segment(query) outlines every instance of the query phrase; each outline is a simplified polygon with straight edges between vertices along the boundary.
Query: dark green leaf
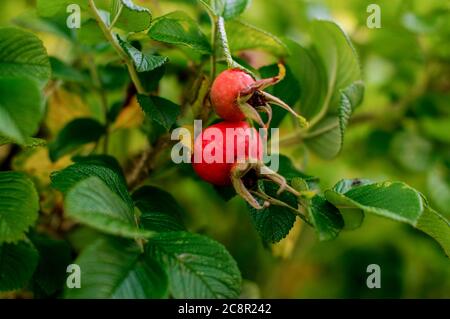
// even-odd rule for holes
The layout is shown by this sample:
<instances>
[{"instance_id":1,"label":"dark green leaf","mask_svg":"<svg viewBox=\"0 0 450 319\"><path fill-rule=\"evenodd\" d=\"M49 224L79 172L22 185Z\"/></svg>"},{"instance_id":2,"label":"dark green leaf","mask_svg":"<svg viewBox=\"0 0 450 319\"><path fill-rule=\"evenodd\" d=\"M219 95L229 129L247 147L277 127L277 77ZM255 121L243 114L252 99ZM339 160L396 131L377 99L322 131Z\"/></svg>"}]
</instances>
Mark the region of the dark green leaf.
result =
<instances>
[{"instance_id":1,"label":"dark green leaf","mask_svg":"<svg viewBox=\"0 0 450 319\"><path fill-rule=\"evenodd\" d=\"M236 263L224 247L220 244L206 237L186 232L166 232L158 235L150 239L148 246L149 251L153 255L165 265L168 270L171 295L176 298L186 299L195 298L235 298L239 295L241 283L241 278L239 270Z\"/></svg>"},{"instance_id":2,"label":"dark green leaf","mask_svg":"<svg viewBox=\"0 0 450 319\"><path fill-rule=\"evenodd\" d=\"M163 126L168 131L176 121L177 118L180 113L180 107L176 104L166 99L156 96L138 95L138 100L141 107L146 115L153 121Z\"/></svg>"},{"instance_id":3,"label":"dark green leaf","mask_svg":"<svg viewBox=\"0 0 450 319\"><path fill-rule=\"evenodd\" d=\"M184 213L182 208L178 204L172 195L158 188L151 186L144 186L135 191L132 196L135 204L141 212L140 220L140 224L144 229L158 232L186 230L185 229L181 218Z\"/></svg>"},{"instance_id":4,"label":"dark green leaf","mask_svg":"<svg viewBox=\"0 0 450 319\"><path fill-rule=\"evenodd\" d=\"M66 288L64 297L73 299L78 298L101 299L105 298L124 299L135 299L162 298L167 296L168 281L166 272L159 264L148 256L142 253L134 242L112 239L100 239L85 249L74 263L79 265L82 271L81 282L81 288L77 289L70 289Z\"/></svg>"},{"instance_id":5,"label":"dark green leaf","mask_svg":"<svg viewBox=\"0 0 450 319\"><path fill-rule=\"evenodd\" d=\"M69 244L61 240L56 240L46 236L37 234L32 234L30 238L39 253L39 264L33 276L33 281L39 288L43 292L45 296L49 296L62 289L65 283L67 273L66 272L67 267L71 262L71 250Z\"/></svg>"},{"instance_id":6,"label":"dark green leaf","mask_svg":"<svg viewBox=\"0 0 450 319\"><path fill-rule=\"evenodd\" d=\"M260 210L258 210L250 206L249 207L249 211L255 226L263 241L267 243L277 243L288 235L294 224L297 216L289 209L281 206L273 205L268 207ZM264 182L261 186L267 195L279 199L295 208L298 206L297 201L294 195L284 192L281 195L277 196L278 185L271 182ZM261 200L258 200L262 206L265 203Z\"/></svg>"},{"instance_id":7,"label":"dark green leaf","mask_svg":"<svg viewBox=\"0 0 450 319\"><path fill-rule=\"evenodd\" d=\"M81 146L90 143L98 141L102 137L105 132L105 128L102 124L95 120L90 118L79 118L68 123L58 134L55 141L49 144L49 151L51 160L55 161L77 149Z\"/></svg>"},{"instance_id":8,"label":"dark green leaf","mask_svg":"<svg viewBox=\"0 0 450 319\"><path fill-rule=\"evenodd\" d=\"M34 247L26 242L22 241L15 244L4 244L0 245L0 291L11 291L25 287L31 278L38 262L38 253Z\"/></svg>"},{"instance_id":9,"label":"dark green leaf","mask_svg":"<svg viewBox=\"0 0 450 319\"><path fill-rule=\"evenodd\" d=\"M178 45L186 46L201 53L210 53L211 49L210 45L206 37L199 28L197 22L196 22L183 12L177 11L168 14L157 19L150 28L149 33L150 38L157 41Z\"/></svg>"},{"instance_id":10,"label":"dark green leaf","mask_svg":"<svg viewBox=\"0 0 450 319\"><path fill-rule=\"evenodd\" d=\"M38 194L31 180L24 174L16 172L0 172L0 243L7 242L13 242L24 238L24 234L34 223L38 217L39 205L39 199Z\"/></svg>"},{"instance_id":11,"label":"dark green leaf","mask_svg":"<svg viewBox=\"0 0 450 319\"><path fill-rule=\"evenodd\" d=\"M130 43L123 41L118 35L117 37L119 43L124 50L132 60L138 72L144 72L151 71L159 67L160 67L168 61L168 58L166 57L155 55L146 55L134 47Z\"/></svg>"},{"instance_id":12,"label":"dark green leaf","mask_svg":"<svg viewBox=\"0 0 450 319\"><path fill-rule=\"evenodd\" d=\"M86 77L80 72L76 69L66 64L62 61L54 57L50 57L50 62L52 70L52 77L56 79L60 79L67 82L73 82L82 83L86 81Z\"/></svg>"},{"instance_id":13,"label":"dark green leaf","mask_svg":"<svg viewBox=\"0 0 450 319\"><path fill-rule=\"evenodd\" d=\"M344 221L338 209L332 205L322 196L317 195L312 198L309 212L310 218L313 225L321 241L335 239L333 238L337 237L344 225Z\"/></svg>"}]
</instances>

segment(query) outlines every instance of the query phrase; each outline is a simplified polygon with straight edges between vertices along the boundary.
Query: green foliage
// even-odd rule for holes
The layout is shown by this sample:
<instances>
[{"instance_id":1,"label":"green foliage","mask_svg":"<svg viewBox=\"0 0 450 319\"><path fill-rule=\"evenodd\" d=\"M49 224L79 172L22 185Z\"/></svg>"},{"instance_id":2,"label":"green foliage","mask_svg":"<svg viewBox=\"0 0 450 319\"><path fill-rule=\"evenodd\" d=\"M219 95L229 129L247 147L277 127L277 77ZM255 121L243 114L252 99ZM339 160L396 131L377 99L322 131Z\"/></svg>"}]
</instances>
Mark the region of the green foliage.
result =
<instances>
[{"instance_id":1,"label":"green foliage","mask_svg":"<svg viewBox=\"0 0 450 319\"><path fill-rule=\"evenodd\" d=\"M31 180L22 173L14 172L0 172L0 244L5 242L8 243L24 239L24 234L34 223L38 216L39 207L38 194Z\"/></svg>"},{"instance_id":2,"label":"green foliage","mask_svg":"<svg viewBox=\"0 0 450 319\"><path fill-rule=\"evenodd\" d=\"M311 220L314 226L320 240L330 240L336 238L344 225L344 221L341 215L337 209L327 201L323 196L315 195L311 201L310 210L310 214Z\"/></svg>"},{"instance_id":3,"label":"green foliage","mask_svg":"<svg viewBox=\"0 0 450 319\"><path fill-rule=\"evenodd\" d=\"M166 99L156 96L152 96L138 95L138 100L141 107L145 114L153 121L161 125L168 131L176 121L177 118L180 113L180 107L176 104Z\"/></svg>"},{"instance_id":4,"label":"green foliage","mask_svg":"<svg viewBox=\"0 0 450 319\"><path fill-rule=\"evenodd\" d=\"M132 197L137 208L140 210L141 214L139 218L142 227L147 230L160 232L175 231L180 231L185 230L182 219L184 214L183 210L175 200L172 195L158 188L150 186L145 186L140 188L133 193Z\"/></svg>"},{"instance_id":5,"label":"green foliage","mask_svg":"<svg viewBox=\"0 0 450 319\"><path fill-rule=\"evenodd\" d=\"M261 289L263 295L277 296L298 290L316 293L323 285L336 294L327 280L338 277L329 271L331 264L345 288L343 295L376 297L385 295L381 292L370 294L352 286L367 263L383 263L393 296L402 294L401 276L424 268L428 275L417 276L407 286L418 292L437 284L446 293L442 278L448 278L447 258L414 230L385 223L383 219L406 224L430 236L450 255L450 173L448 92L449 12L438 2L423 4L412 2L399 7L384 4L382 29L367 31L363 5L354 3L343 5L329 0L316 5L306 1L259 1L248 11L250 0L194 0L182 10L155 17L155 13L173 11L173 4L115 0L36 0L36 7L11 20L7 9L0 16L34 32L7 26L0 28L0 160L0 176L0 292L32 291L35 298L238 298L241 293L242 279L271 282ZM283 80L263 90L286 103L310 122L308 128L299 127L287 111L274 105L271 127L280 127L280 152L278 175L266 176L249 170L242 178L242 184L264 209L249 208L246 216L240 187L212 187L194 180L191 165L175 166L170 160L170 129L182 126L191 130L192 119L202 119L204 125L218 121L208 96L213 80L226 66L244 69L259 80L276 77L281 69L277 63L285 64L286 73ZM266 272L274 261L263 248L285 258L293 254L288 273L280 263L276 283ZM66 266L75 262L82 268L80 289L65 288ZM69 30L66 24L68 4L80 5L82 10L81 29ZM366 174L375 180L345 179L330 187L343 176L357 176ZM309 226L321 241L330 242L312 246ZM335 20L314 19L318 15L343 22L356 44ZM434 283L428 269L442 269ZM406 180L412 187L402 182L375 182L383 179ZM74 157L70 166L66 156L73 153L87 155ZM223 240L234 256L222 245L207 236ZM341 160L322 162L336 157L344 149ZM252 102L264 102L257 93ZM295 256L301 256L301 265L295 263ZM308 280L314 281L314 288L308 288ZM373 220L367 214L383 217ZM356 230L337 238L342 232ZM430 203L420 191L426 191Z\"/></svg>"},{"instance_id":6,"label":"green foliage","mask_svg":"<svg viewBox=\"0 0 450 319\"><path fill-rule=\"evenodd\" d=\"M120 44L125 51L132 60L138 72L146 72L151 71L162 66L168 61L167 57L160 56L154 55L146 55L132 46L132 45L124 41L118 36L118 40Z\"/></svg>"},{"instance_id":7,"label":"green foliage","mask_svg":"<svg viewBox=\"0 0 450 319\"><path fill-rule=\"evenodd\" d=\"M68 123L58 134L55 140L49 146L50 160L55 161L77 149L81 146L89 143L96 142L102 137L105 132L105 127L97 121L90 118L79 118Z\"/></svg>"},{"instance_id":8,"label":"green foliage","mask_svg":"<svg viewBox=\"0 0 450 319\"><path fill-rule=\"evenodd\" d=\"M226 23L227 32L229 35L229 43L230 49L234 52L244 50L255 49L270 53L277 57L281 58L288 55L288 50L285 44L275 36L254 26L239 20L231 20Z\"/></svg>"},{"instance_id":9,"label":"green foliage","mask_svg":"<svg viewBox=\"0 0 450 319\"><path fill-rule=\"evenodd\" d=\"M22 78L0 77L0 135L4 137L9 141L24 145L28 144L29 138L37 132L40 122L44 114L44 110L42 101L43 99L41 93L33 80L26 78ZM22 94L22 92L27 92L27 94Z\"/></svg>"},{"instance_id":10,"label":"green foliage","mask_svg":"<svg viewBox=\"0 0 450 319\"><path fill-rule=\"evenodd\" d=\"M33 289L35 293L41 296L51 296L61 290L66 280L66 272L67 266L72 262L71 249L67 242L60 240L56 240L46 236L38 234L32 234L30 238L39 254L39 262L35 272L34 272L32 281L34 285Z\"/></svg>"},{"instance_id":11,"label":"green foliage","mask_svg":"<svg viewBox=\"0 0 450 319\"><path fill-rule=\"evenodd\" d=\"M25 241L22 241L14 244L4 244L0 245L0 291L10 291L24 287L31 278L38 262L38 254L35 248Z\"/></svg>"},{"instance_id":12,"label":"green foliage","mask_svg":"<svg viewBox=\"0 0 450 319\"><path fill-rule=\"evenodd\" d=\"M176 11L156 19L152 25L148 33L151 39L162 42L177 45L185 46L201 53L210 53L211 51L210 45L207 38L202 32L195 21L190 18L186 13L180 11Z\"/></svg>"},{"instance_id":13,"label":"green foliage","mask_svg":"<svg viewBox=\"0 0 450 319\"><path fill-rule=\"evenodd\" d=\"M152 21L152 15L149 9L134 4L132 0L112 0L112 6L111 15L115 21L114 26L129 32L139 32L147 30L150 26Z\"/></svg>"},{"instance_id":14,"label":"green foliage","mask_svg":"<svg viewBox=\"0 0 450 319\"><path fill-rule=\"evenodd\" d=\"M227 19L231 19L236 17L243 13L246 9L250 3L250 0L199 0L208 10L217 16L221 16Z\"/></svg>"},{"instance_id":15,"label":"green foliage","mask_svg":"<svg viewBox=\"0 0 450 319\"><path fill-rule=\"evenodd\" d=\"M268 207L261 210L257 210L253 207L249 207L250 213L255 226L263 241L267 243L274 243L278 242L287 236L293 226L297 216L289 208L273 205ZM296 198L291 194L285 192L278 196L276 195L278 189L276 185L270 182L268 182L261 185L260 186L268 195L279 199L295 208L297 204ZM263 205L264 201L260 199L260 204Z\"/></svg>"},{"instance_id":16,"label":"green foliage","mask_svg":"<svg viewBox=\"0 0 450 319\"><path fill-rule=\"evenodd\" d=\"M236 298L239 294L240 290L241 278L239 270L236 263L224 247L220 244L206 237L185 232L164 232L150 239L149 246L150 254L166 266L168 270L169 281L171 294L176 298Z\"/></svg>"},{"instance_id":17,"label":"green foliage","mask_svg":"<svg viewBox=\"0 0 450 319\"><path fill-rule=\"evenodd\" d=\"M81 288L77 289L66 289L64 297L73 299L86 298L146 299L149 298L162 298L167 296L167 276L163 268L156 262L146 254L142 254L135 243L127 241L115 239L101 239L86 248L76 261L83 271L81 282Z\"/></svg>"},{"instance_id":18,"label":"green foliage","mask_svg":"<svg viewBox=\"0 0 450 319\"><path fill-rule=\"evenodd\" d=\"M41 87L49 80L51 71L50 64L46 51L40 39L30 32L15 28L8 27L0 28L0 77L27 77L32 79L38 81Z\"/></svg>"},{"instance_id":19,"label":"green foliage","mask_svg":"<svg viewBox=\"0 0 450 319\"><path fill-rule=\"evenodd\" d=\"M450 243L448 234L450 229L450 222L445 218L433 210L429 208L422 195L417 191L403 183L397 182L386 182L384 183L375 183L354 187L342 194L334 190L327 190L325 193L326 199L338 208L350 208L359 209L367 213L371 213L405 223L425 232L438 241L448 255L450 247Z\"/></svg>"}]
</instances>

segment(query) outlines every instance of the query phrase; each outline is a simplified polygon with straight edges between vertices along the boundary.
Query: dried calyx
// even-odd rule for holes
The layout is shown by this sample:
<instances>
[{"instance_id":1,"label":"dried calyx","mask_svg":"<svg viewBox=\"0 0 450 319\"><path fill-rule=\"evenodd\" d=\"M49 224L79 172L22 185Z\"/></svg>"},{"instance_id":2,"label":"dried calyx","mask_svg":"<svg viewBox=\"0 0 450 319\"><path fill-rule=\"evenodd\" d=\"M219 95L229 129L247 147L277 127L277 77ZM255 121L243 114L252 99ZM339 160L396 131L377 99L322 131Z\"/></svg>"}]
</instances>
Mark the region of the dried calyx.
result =
<instances>
[{"instance_id":1,"label":"dried calyx","mask_svg":"<svg viewBox=\"0 0 450 319\"><path fill-rule=\"evenodd\" d=\"M307 127L308 123L306 119L297 113L287 104L280 99L264 91L265 89L278 83L285 78L285 68L282 64L278 64L279 69L279 73L277 76L256 81L240 92L238 98L238 103L240 110L244 113L246 117L256 122L259 126L268 128L272 119L272 109L270 104L278 105L296 117L299 121L302 127ZM267 120L265 124L259 113L260 112L267 113Z\"/></svg>"}]
</instances>

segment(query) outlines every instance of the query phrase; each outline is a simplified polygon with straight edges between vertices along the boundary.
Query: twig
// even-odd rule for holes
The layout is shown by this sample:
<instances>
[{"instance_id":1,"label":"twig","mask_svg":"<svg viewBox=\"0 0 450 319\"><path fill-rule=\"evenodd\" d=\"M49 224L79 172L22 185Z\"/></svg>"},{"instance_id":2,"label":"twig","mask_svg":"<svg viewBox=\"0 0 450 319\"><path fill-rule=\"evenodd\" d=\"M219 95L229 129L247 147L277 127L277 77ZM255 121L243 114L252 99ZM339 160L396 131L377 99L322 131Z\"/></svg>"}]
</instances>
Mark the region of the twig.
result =
<instances>
[{"instance_id":1,"label":"twig","mask_svg":"<svg viewBox=\"0 0 450 319\"><path fill-rule=\"evenodd\" d=\"M145 150L140 156L137 164L127 178L127 181L129 189L133 189L140 184L146 179L150 172L154 170L155 166L155 160L171 143L169 134L166 134L159 137L155 143L153 148Z\"/></svg>"},{"instance_id":2,"label":"twig","mask_svg":"<svg viewBox=\"0 0 450 319\"><path fill-rule=\"evenodd\" d=\"M106 25L102 19L98 10L95 5L94 0L88 0L92 12L99 26L107 40L109 41L120 57L125 63L128 69L131 78L139 94L147 94L147 93L142 84L139 78L138 74L132 61L127 54L122 48L115 37L110 29Z\"/></svg>"}]
</instances>

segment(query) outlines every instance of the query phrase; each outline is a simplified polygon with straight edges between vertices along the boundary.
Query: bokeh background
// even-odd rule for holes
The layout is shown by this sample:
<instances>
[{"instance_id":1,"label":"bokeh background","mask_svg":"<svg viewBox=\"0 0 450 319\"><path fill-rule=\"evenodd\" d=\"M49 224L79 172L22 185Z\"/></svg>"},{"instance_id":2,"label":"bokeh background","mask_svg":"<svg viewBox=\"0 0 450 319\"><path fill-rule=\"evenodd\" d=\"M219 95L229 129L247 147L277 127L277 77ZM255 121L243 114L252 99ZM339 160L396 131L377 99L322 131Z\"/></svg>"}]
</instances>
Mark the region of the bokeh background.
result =
<instances>
[{"instance_id":1,"label":"bokeh background","mask_svg":"<svg viewBox=\"0 0 450 319\"><path fill-rule=\"evenodd\" d=\"M356 111L349 126L343 151L337 159L325 161L305 151L301 146L287 148L282 151L296 159L297 166L309 174L320 177L321 188L330 187L343 178L365 177L376 181L393 180L404 181L425 194L435 209L450 218L450 2L439 0L390 0L380 1L348 0L344 1L255 0L242 18L276 35L307 43L306 31L313 18L333 19L350 35L359 54L366 90L364 102ZM186 210L185 220L190 230L206 234L225 244L238 263L245 279L243 296L278 298L376 298L450 298L450 262L438 245L425 235L407 226L368 215L360 229L342 233L335 241L319 243L312 229L298 222L288 238L274 246L264 246L254 228L244 202L237 198L226 203L208 184L193 179L180 168L171 168L153 173L149 182L167 189ZM34 0L0 0L0 25L18 24L36 29L51 54L66 61L77 54L67 42L38 27L33 20ZM65 86L50 101L46 124L50 134L75 117L87 114L100 115L97 100ZM137 127L139 112L129 112L121 117L112 138L112 152L125 166L130 155L138 153L145 143L145 138ZM14 161L15 168L33 173L42 192L48 189L48 173L66 165L68 158L52 164L45 150L21 152ZM135 1L149 7L159 14L182 8L200 21L207 18L187 1ZM174 67L161 81L161 92L175 101L182 99L183 83L177 75L178 70ZM381 289L368 289L366 285L366 267L370 264L380 264L382 283ZM367 6L376 2L381 8L381 29L370 29L366 26ZM89 229L80 228L65 237L77 248L94 235ZM59 199L50 195L41 202L43 213Z\"/></svg>"}]
</instances>

